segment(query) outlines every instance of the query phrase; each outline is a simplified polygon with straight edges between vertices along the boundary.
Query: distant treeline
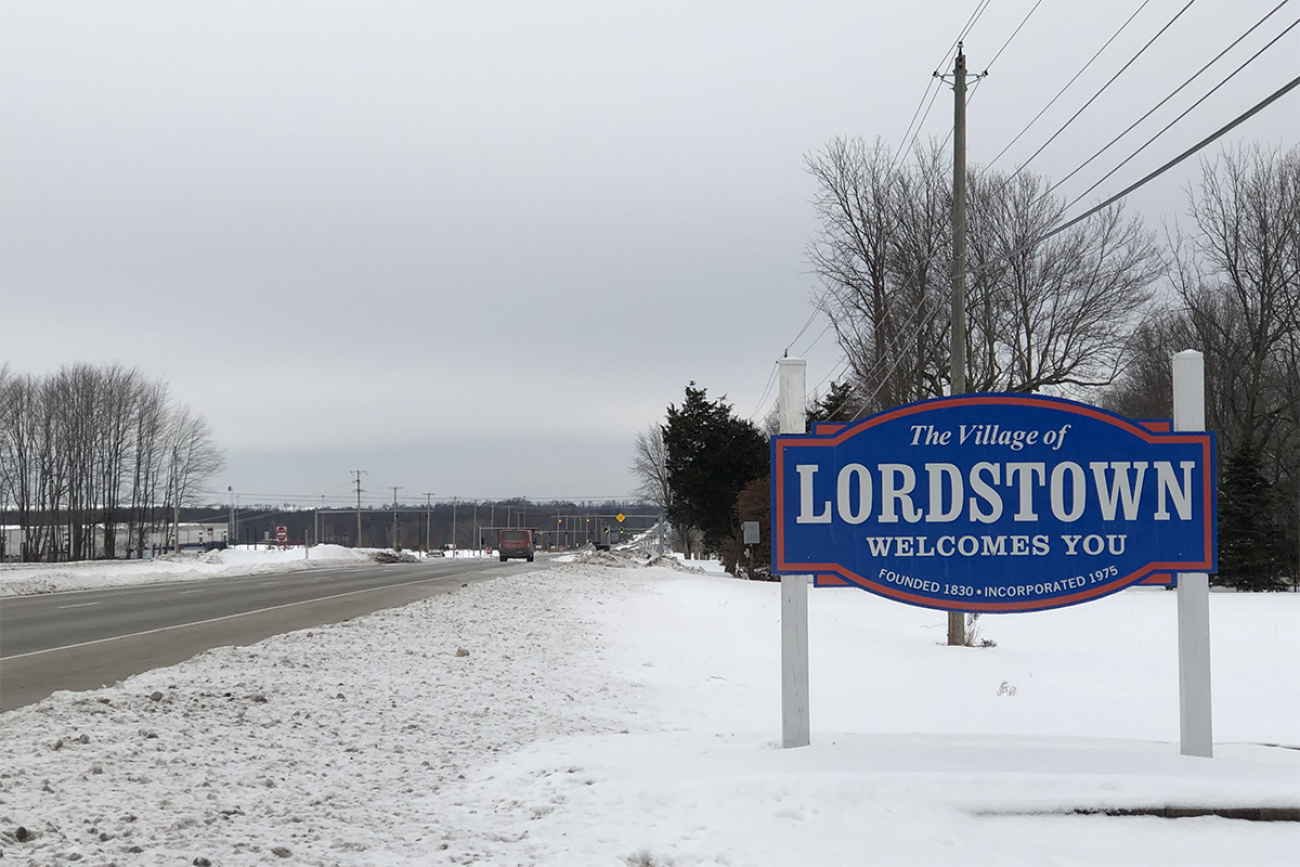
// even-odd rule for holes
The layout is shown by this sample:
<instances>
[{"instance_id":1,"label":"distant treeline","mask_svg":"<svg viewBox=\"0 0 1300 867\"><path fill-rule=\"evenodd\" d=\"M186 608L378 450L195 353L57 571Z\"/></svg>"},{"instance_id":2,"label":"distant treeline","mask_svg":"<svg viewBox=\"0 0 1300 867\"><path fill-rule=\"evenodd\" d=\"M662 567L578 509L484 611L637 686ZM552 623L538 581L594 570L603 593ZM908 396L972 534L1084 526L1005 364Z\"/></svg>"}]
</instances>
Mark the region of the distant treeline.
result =
<instances>
[{"instance_id":1,"label":"distant treeline","mask_svg":"<svg viewBox=\"0 0 1300 867\"><path fill-rule=\"evenodd\" d=\"M148 379L136 369L75 363L47 376L14 373L0 366L0 506L14 516L21 531L19 552L0 550L0 558L45 561L142 556L150 532L168 527L173 504L191 498L203 481L222 469L223 457L214 444L208 422L171 397L165 381ZM118 528L127 527L125 550L119 550Z\"/></svg>"},{"instance_id":2,"label":"distant treeline","mask_svg":"<svg viewBox=\"0 0 1300 867\"><path fill-rule=\"evenodd\" d=\"M579 547L588 543L621 543L655 525L660 513L656 507L636 502L576 503L568 502L526 502L518 499L507 501L463 501L455 505L440 502L428 507L419 503L393 506L363 505L360 518L360 547L395 547L403 549L440 549L452 544L461 549L496 546L498 530L511 526L536 530L543 547ZM261 543L275 538L276 527L285 526L289 543L299 544L308 539L318 543L358 546L356 509L335 507L319 510L306 508L250 505L235 510L232 541L240 544ZM230 507L223 510L183 510L181 520L226 521ZM619 514L626 516L623 522L616 520Z\"/></svg>"}]
</instances>

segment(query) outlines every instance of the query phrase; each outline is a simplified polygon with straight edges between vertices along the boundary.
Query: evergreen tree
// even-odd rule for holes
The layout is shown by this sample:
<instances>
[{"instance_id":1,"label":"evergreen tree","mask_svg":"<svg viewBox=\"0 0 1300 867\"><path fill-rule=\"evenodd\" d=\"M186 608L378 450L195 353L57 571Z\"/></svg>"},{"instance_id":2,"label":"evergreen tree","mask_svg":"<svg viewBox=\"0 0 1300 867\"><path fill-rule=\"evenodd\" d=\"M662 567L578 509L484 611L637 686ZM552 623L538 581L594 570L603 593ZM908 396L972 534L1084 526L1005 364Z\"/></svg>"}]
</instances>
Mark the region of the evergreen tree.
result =
<instances>
[{"instance_id":1,"label":"evergreen tree","mask_svg":"<svg viewBox=\"0 0 1300 867\"><path fill-rule=\"evenodd\" d=\"M733 508L738 494L745 484L766 474L768 466L768 449L764 437L750 421L735 416L725 400L709 401L704 388L696 388L693 381L685 388L685 399L681 407L669 405L663 435L672 500L667 514L675 526L700 530L706 549L717 550L733 530Z\"/></svg>"},{"instance_id":2,"label":"evergreen tree","mask_svg":"<svg viewBox=\"0 0 1300 867\"><path fill-rule=\"evenodd\" d=\"M815 422L849 422L856 419L862 402L860 398L855 398L853 385L847 380L840 382L832 382L827 393L814 401L806 408L807 425L810 431Z\"/></svg>"},{"instance_id":3,"label":"evergreen tree","mask_svg":"<svg viewBox=\"0 0 1300 867\"><path fill-rule=\"evenodd\" d=\"M1221 484L1218 523L1219 547L1219 570L1216 582L1241 590L1260 591L1285 589L1281 576L1283 558L1282 535L1278 522L1274 492L1263 474L1261 455L1248 443L1227 461Z\"/></svg>"}]
</instances>

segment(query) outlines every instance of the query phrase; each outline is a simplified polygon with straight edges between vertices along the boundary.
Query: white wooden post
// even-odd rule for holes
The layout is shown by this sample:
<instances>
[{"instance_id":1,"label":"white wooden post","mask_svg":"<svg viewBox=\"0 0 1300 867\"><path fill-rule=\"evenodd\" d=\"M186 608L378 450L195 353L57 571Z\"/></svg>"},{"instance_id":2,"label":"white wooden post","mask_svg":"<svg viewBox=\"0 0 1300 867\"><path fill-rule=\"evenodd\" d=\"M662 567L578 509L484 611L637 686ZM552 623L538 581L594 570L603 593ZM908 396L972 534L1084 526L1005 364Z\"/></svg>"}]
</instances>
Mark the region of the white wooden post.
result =
<instances>
[{"instance_id":1,"label":"white wooden post","mask_svg":"<svg viewBox=\"0 0 1300 867\"><path fill-rule=\"evenodd\" d=\"M781 581L782 705L782 748L800 747L810 745L808 635L808 575L783 574ZM780 434L806 434L805 402L806 398L806 360L794 358L781 358L779 362L779 395L778 399L779 429Z\"/></svg>"},{"instance_id":2,"label":"white wooden post","mask_svg":"<svg viewBox=\"0 0 1300 867\"><path fill-rule=\"evenodd\" d=\"M1213 757L1209 607L1209 581L1207 573L1179 573L1177 590L1181 753L1188 756ZM1173 406L1175 431L1203 431L1205 427L1204 359L1200 351L1186 350L1173 357Z\"/></svg>"}]
</instances>

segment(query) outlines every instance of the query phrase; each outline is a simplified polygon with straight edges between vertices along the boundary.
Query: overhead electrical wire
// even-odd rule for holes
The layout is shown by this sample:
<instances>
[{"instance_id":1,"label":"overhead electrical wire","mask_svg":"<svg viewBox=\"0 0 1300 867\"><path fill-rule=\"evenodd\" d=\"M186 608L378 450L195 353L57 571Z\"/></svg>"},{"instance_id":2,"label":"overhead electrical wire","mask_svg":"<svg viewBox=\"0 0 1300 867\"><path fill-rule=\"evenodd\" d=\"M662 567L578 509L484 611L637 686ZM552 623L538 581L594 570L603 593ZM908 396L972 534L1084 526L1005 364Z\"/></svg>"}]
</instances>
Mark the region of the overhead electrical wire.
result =
<instances>
[{"instance_id":1,"label":"overhead electrical wire","mask_svg":"<svg viewBox=\"0 0 1300 867\"><path fill-rule=\"evenodd\" d=\"M1136 157L1161 136L1195 109L1284 36L1300 24L1300 19L1298 19L1280 33L1232 72L1217 85L1176 117L1129 156L1067 205L1067 211Z\"/></svg>"},{"instance_id":2,"label":"overhead electrical wire","mask_svg":"<svg viewBox=\"0 0 1300 867\"><path fill-rule=\"evenodd\" d=\"M1042 235L1010 252L998 261L1011 258L1086 220L1175 167L1228 133L1300 85L1299 75L1235 118L1144 177L1087 211L1055 227ZM1133 158L1190 111L1199 105L1289 32L1300 24L1298 19L1280 33L1231 73L1214 88L1163 129L1120 165L1116 170ZM1289 0L1282 2L1203 67L1186 82L1157 105L1152 111L1157 109L1252 32ZM900 354L889 367L876 387L863 403L863 407L854 417L855 421L860 418L875 397L887 383L902 362L905 356ZM1109 86L1115 79L1187 10L1194 0L1188 4L1149 41L1102 89ZM925 327L939 312L941 305L934 305L920 322L916 322L916 315L920 309L914 310L907 324L915 323L919 327ZM851 383L849 390L840 404L842 408L856 392L860 391L860 385ZM976 274L996 263L990 262L967 270L969 275ZM1121 135L1105 147L1104 151L1125 134ZM1082 195L1096 188L1100 181ZM1102 181L1114 174L1113 169ZM1102 152L1089 158L1089 162ZM1139 122L1149 116L1149 111ZM1077 173L1077 168L1069 177ZM1070 206L1078 202L1077 198ZM1101 90L1093 98L1100 95Z\"/></svg>"},{"instance_id":3,"label":"overhead electrical wire","mask_svg":"<svg viewBox=\"0 0 1300 867\"><path fill-rule=\"evenodd\" d=\"M1045 142L1018 167L1012 178L1021 172L1111 86L1139 58L1191 7L1196 0L1188 0L1187 4L1168 22L1117 72Z\"/></svg>"},{"instance_id":4,"label":"overhead electrical wire","mask_svg":"<svg viewBox=\"0 0 1300 867\"><path fill-rule=\"evenodd\" d=\"M1145 7L1149 4L1150 0L1145 0L1098 50L1038 113L980 172L988 171L1008 150L1015 145L1052 106L1119 36Z\"/></svg>"},{"instance_id":5,"label":"overhead electrical wire","mask_svg":"<svg viewBox=\"0 0 1300 867\"><path fill-rule=\"evenodd\" d=\"M1246 111L1147 175L1082 214L1059 225L1039 236L1015 248L997 259L966 270L967 276L976 275L994 265L1003 262L1032 249L1039 244L1091 217L1150 182L1214 142L1300 85L1300 76L1297 76Z\"/></svg>"},{"instance_id":6,"label":"overhead electrical wire","mask_svg":"<svg viewBox=\"0 0 1300 867\"><path fill-rule=\"evenodd\" d=\"M938 94L942 89L942 83L939 77L940 73L935 72L927 82L927 86L920 99L912 117L903 135L890 167L891 173L898 158L909 150L917 139ZM949 58L974 26L987 8L991 0L980 0L964 26L945 53L939 64L940 68L946 67ZM921 112L923 106L925 110L918 125L917 118ZM915 124L916 134L911 135ZM935 90L931 95L931 88Z\"/></svg>"},{"instance_id":7,"label":"overhead electrical wire","mask_svg":"<svg viewBox=\"0 0 1300 867\"><path fill-rule=\"evenodd\" d=\"M811 324L819 311L818 309L814 308L814 309L799 331L785 348L785 352L787 353L804 333Z\"/></svg>"},{"instance_id":8,"label":"overhead electrical wire","mask_svg":"<svg viewBox=\"0 0 1300 867\"><path fill-rule=\"evenodd\" d=\"M1069 180L1099 157L1136 127L1167 103L1258 28L1291 0L1283 0L1196 72L1104 146L1068 174L1051 185L1043 194L1044 197Z\"/></svg>"},{"instance_id":9,"label":"overhead electrical wire","mask_svg":"<svg viewBox=\"0 0 1300 867\"><path fill-rule=\"evenodd\" d=\"M809 352L815 347L830 329L833 323L829 321L827 324L814 340L800 353L800 357L806 357Z\"/></svg>"},{"instance_id":10,"label":"overhead electrical wire","mask_svg":"<svg viewBox=\"0 0 1300 867\"><path fill-rule=\"evenodd\" d=\"M751 422L756 418L766 401L779 370L779 362L773 362L772 369L766 384L762 392L757 405L752 413L748 417Z\"/></svg>"},{"instance_id":11,"label":"overhead electrical wire","mask_svg":"<svg viewBox=\"0 0 1300 867\"><path fill-rule=\"evenodd\" d=\"M899 157L909 149L919 136L920 132L937 97L942 88L936 77L932 76L918 103L911 120L902 137L902 143L892 158L890 168L891 172ZM957 37L946 52L940 63L940 67L946 65L948 58L978 22L990 4L992 0L980 0ZM777 368L775 363L755 410L749 417L751 421L756 417L767 399L777 374ZM815 317L818 311L814 311L812 315L784 350L785 354L794 345L806 330ZM829 323L819 336L808 348L810 350L831 327ZM914 124L917 132L909 143L908 138L912 133ZM921 123L916 122L919 114ZM926 109L921 115L923 105ZM1039 4L1035 3L1035 10ZM934 93L930 94L933 87Z\"/></svg>"},{"instance_id":12,"label":"overhead electrical wire","mask_svg":"<svg viewBox=\"0 0 1300 867\"><path fill-rule=\"evenodd\" d=\"M1000 57L1007 47L1020 31L1044 0L1037 0L1037 1L997 52L992 60L985 67L985 74L990 70Z\"/></svg>"}]
</instances>

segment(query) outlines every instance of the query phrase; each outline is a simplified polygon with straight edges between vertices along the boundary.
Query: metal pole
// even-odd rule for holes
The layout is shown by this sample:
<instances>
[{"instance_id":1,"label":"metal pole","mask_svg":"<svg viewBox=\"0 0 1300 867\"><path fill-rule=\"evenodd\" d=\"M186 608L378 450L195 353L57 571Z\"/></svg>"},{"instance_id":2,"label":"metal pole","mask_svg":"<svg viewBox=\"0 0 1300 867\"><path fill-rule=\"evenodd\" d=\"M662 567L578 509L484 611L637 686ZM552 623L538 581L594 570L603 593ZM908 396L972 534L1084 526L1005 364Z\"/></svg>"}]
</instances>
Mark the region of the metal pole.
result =
<instances>
[{"instance_id":1,"label":"metal pole","mask_svg":"<svg viewBox=\"0 0 1300 867\"><path fill-rule=\"evenodd\" d=\"M174 504L174 529L175 533L174 548L175 553L179 555L181 551L181 544L179 535L180 517L180 488L179 459L178 450L174 449L172 465Z\"/></svg>"},{"instance_id":2,"label":"metal pole","mask_svg":"<svg viewBox=\"0 0 1300 867\"><path fill-rule=\"evenodd\" d=\"M958 395L966 393L965 372L965 319L966 210L966 59L960 42L954 68L954 83L955 105L954 111L953 202L952 207L953 257L951 265L951 351L950 395ZM958 611L948 611L948 646L961 646L965 644L965 613Z\"/></svg>"},{"instance_id":3,"label":"metal pole","mask_svg":"<svg viewBox=\"0 0 1300 867\"><path fill-rule=\"evenodd\" d=\"M456 522L457 524L456 514L458 499L457 497L453 497L453 519L452 536L451 540L453 557L458 556L458 549L456 535Z\"/></svg>"},{"instance_id":4,"label":"metal pole","mask_svg":"<svg viewBox=\"0 0 1300 867\"><path fill-rule=\"evenodd\" d=\"M782 574L781 579L782 738L783 748L807 746L810 742L808 634L808 574ZM779 360L779 431L783 434L802 434L806 432L806 363L805 359L783 358Z\"/></svg>"},{"instance_id":5,"label":"metal pole","mask_svg":"<svg viewBox=\"0 0 1300 867\"><path fill-rule=\"evenodd\" d=\"M435 492L425 492L426 500L426 524L425 545L424 549L426 554L432 549L431 528L431 498Z\"/></svg>"},{"instance_id":6,"label":"metal pole","mask_svg":"<svg viewBox=\"0 0 1300 867\"><path fill-rule=\"evenodd\" d=\"M398 521L398 508L397 491L401 489L401 486L390 486L394 492L393 511L393 525L392 538L393 548L395 552L400 550L399 528Z\"/></svg>"},{"instance_id":7,"label":"metal pole","mask_svg":"<svg viewBox=\"0 0 1300 867\"><path fill-rule=\"evenodd\" d=\"M1181 754L1211 758L1213 754L1209 607L1209 581L1207 573L1179 573L1177 591ZM1173 357L1173 386L1174 430L1179 431L1205 431L1204 357L1199 351L1186 350Z\"/></svg>"},{"instance_id":8,"label":"metal pole","mask_svg":"<svg viewBox=\"0 0 1300 867\"><path fill-rule=\"evenodd\" d=\"M356 506L357 530L356 541L354 547L361 548L361 529L362 525L361 516L361 496L362 490L360 486L361 475L366 471L360 470L354 470L356 490Z\"/></svg>"}]
</instances>

